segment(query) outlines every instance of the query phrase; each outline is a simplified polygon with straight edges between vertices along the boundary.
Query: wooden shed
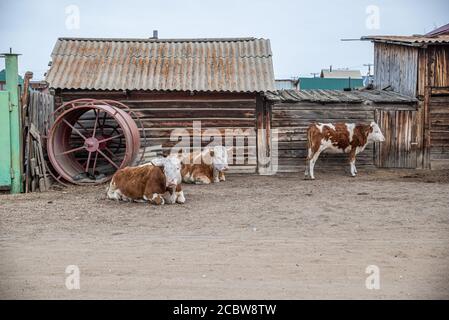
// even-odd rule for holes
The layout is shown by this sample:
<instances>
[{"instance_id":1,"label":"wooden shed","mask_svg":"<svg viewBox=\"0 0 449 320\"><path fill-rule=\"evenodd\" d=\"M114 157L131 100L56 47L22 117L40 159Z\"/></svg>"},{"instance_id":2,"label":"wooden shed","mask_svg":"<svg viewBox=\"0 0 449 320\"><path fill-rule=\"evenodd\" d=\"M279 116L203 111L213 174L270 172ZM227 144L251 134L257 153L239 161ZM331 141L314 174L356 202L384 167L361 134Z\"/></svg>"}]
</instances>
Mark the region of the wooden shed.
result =
<instances>
[{"instance_id":1,"label":"wooden shed","mask_svg":"<svg viewBox=\"0 0 449 320\"><path fill-rule=\"evenodd\" d=\"M269 113L271 120L271 140L272 160L271 167L277 167L277 172L295 172L304 170L305 159L307 155L307 136L306 131L309 125L314 122L330 123L343 122L368 123L375 120L380 126L386 138L386 142L376 145L370 144L357 158L357 166L375 166L389 168L417 168L417 155L416 142L418 138L416 130L417 103L415 98L389 91L369 90L344 91L332 90L282 90L266 94ZM348 161L345 154L329 154L323 153L317 163L318 167L341 166Z\"/></svg>"},{"instance_id":2,"label":"wooden shed","mask_svg":"<svg viewBox=\"0 0 449 320\"><path fill-rule=\"evenodd\" d=\"M416 129L421 139L417 139L418 147L421 151L418 155L418 167L435 169L442 168L449 168L449 27L446 25L445 29L422 36L370 36L362 37L362 40L369 40L374 42L374 58L375 88L380 89L388 88L405 95L418 98L419 102L418 107Z\"/></svg>"},{"instance_id":3,"label":"wooden shed","mask_svg":"<svg viewBox=\"0 0 449 320\"><path fill-rule=\"evenodd\" d=\"M240 135L245 140L244 155L253 154L257 157L257 152L264 149L265 143L262 136L257 137L257 129L263 128L265 124L261 122L264 109L263 97L264 93L275 88L270 41L266 39L245 38L191 39L113 39L91 38L58 38L51 56L52 60L46 79L56 98L56 106L71 100L81 98L110 99L120 101L134 110L143 121L148 145L153 146L161 145L163 150L168 149L178 142L169 138L174 129L186 129L192 145L194 130L200 130L203 136L201 141L202 147L210 142L207 136L210 129L218 130L223 136L226 130L233 129L236 137ZM257 161L238 163L231 164L231 172L257 172ZM194 123L200 123L201 127L194 129Z\"/></svg>"}]
</instances>

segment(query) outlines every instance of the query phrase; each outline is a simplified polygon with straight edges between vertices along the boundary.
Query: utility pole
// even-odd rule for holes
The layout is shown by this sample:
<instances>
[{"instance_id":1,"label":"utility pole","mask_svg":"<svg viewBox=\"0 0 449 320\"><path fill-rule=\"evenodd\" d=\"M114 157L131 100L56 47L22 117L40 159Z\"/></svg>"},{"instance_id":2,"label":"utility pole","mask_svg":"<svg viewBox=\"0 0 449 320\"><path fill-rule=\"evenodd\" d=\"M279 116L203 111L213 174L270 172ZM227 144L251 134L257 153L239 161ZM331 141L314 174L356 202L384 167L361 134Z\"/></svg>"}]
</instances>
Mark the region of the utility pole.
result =
<instances>
[{"instance_id":1,"label":"utility pole","mask_svg":"<svg viewBox=\"0 0 449 320\"><path fill-rule=\"evenodd\" d=\"M368 64L363 64L363 66L367 66L368 68L368 74L366 75L371 76L371 67L374 65L371 63L366 63Z\"/></svg>"},{"instance_id":2,"label":"utility pole","mask_svg":"<svg viewBox=\"0 0 449 320\"><path fill-rule=\"evenodd\" d=\"M317 78L315 77L321 73L309 73L314 76L313 77L313 78Z\"/></svg>"}]
</instances>

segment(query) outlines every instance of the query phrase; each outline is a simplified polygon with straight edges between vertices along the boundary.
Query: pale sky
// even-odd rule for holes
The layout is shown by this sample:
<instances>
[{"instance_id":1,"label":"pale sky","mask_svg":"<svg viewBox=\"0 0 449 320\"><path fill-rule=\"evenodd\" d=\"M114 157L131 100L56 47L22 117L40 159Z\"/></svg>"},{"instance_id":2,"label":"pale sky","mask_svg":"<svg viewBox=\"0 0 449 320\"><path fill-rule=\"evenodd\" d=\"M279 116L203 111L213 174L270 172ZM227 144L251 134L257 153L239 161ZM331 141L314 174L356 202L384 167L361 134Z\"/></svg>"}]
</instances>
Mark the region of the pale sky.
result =
<instances>
[{"instance_id":1,"label":"pale sky","mask_svg":"<svg viewBox=\"0 0 449 320\"><path fill-rule=\"evenodd\" d=\"M289 78L297 76L307 76L326 67L359 69L366 73L365 63L373 63L373 49L371 43L358 41L342 42L342 38L359 38L364 35L383 34L405 35L422 34L449 22L449 0L336 0L332 1L316 0L307 1L280 0L276 1L260 0L228 0L224 1L176 0L122 0L118 1L82 0L0 0L0 52L7 52L11 46L14 52L22 54L19 59L19 72L34 71L34 80L43 79L55 41L59 37L98 37L143 38L152 37L152 29L159 29L159 38L248 37L267 38L271 40L274 68L276 78ZM72 19L73 5L79 9L79 25ZM5 66L1 58L0 69Z\"/></svg>"}]
</instances>

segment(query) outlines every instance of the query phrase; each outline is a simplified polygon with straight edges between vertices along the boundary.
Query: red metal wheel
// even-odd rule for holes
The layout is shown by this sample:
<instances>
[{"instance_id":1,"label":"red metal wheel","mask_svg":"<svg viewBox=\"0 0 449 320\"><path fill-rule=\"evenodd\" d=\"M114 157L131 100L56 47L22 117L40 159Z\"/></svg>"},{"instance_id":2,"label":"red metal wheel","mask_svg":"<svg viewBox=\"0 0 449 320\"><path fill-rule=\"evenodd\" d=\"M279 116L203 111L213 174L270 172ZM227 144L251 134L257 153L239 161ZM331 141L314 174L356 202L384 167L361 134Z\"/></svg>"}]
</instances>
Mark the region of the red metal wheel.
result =
<instances>
[{"instance_id":1,"label":"red metal wheel","mask_svg":"<svg viewBox=\"0 0 449 320\"><path fill-rule=\"evenodd\" d=\"M131 115L120 107L106 101L90 99L81 99L66 103L55 111L56 118L47 135L47 150L49 159L56 172L66 181L76 184L98 184L109 180L117 169L130 165L137 157L140 147L140 138L139 129Z\"/></svg>"}]
</instances>

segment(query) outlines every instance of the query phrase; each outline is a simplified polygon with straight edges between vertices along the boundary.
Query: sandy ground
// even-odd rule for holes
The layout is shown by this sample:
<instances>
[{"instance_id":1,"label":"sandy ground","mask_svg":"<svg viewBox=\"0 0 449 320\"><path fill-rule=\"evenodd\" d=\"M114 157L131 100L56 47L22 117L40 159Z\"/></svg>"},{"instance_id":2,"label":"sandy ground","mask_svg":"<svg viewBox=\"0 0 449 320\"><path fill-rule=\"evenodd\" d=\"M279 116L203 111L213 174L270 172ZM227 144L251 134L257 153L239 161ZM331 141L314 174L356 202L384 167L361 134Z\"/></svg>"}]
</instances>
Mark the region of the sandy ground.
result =
<instances>
[{"instance_id":1,"label":"sandy ground","mask_svg":"<svg viewBox=\"0 0 449 320\"><path fill-rule=\"evenodd\" d=\"M109 298L236 299L247 298L264 299L335 298L366 299L449 298L449 172L360 170L358 178L350 178L343 172L317 173L317 181L304 181L299 174L271 176L229 176L227 182L206 186L185 186L187 204L157 207L136 203L118 203L105 199L105 186L91 187L77 187L40 194L0 195L0 298L50 299ZM77 265L80 270L80 290L68 290L65 285L66 265ZM380 269L380 290L367 290L365 284L367 265L377 265Z\"/></svg>"}]
</instances>

